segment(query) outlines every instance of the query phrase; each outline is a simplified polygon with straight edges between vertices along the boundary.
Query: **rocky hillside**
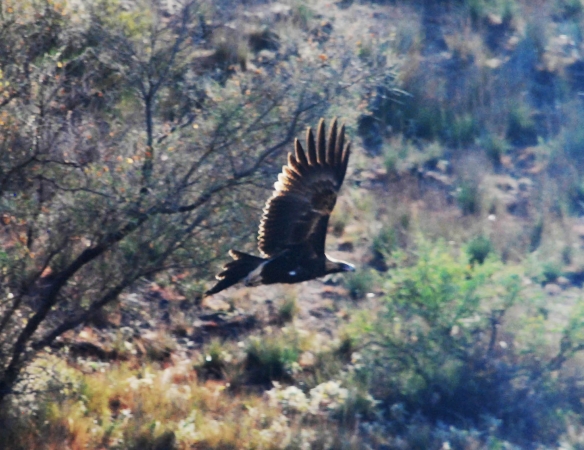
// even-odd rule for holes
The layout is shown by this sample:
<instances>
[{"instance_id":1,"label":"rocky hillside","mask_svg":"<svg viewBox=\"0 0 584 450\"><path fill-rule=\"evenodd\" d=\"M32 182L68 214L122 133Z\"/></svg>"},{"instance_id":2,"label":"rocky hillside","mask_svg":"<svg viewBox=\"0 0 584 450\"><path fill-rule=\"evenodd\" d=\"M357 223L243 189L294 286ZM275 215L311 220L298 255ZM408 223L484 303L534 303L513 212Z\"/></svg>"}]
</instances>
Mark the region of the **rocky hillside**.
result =
<instances>
[{"instance_id":1,"label":"rocky hillside","mask_svg":"<svg viewBox=\"0 0 584 450\"><path fill-rule=\"evenodd\" d=\"M579 0L535 1L521 0L209 2L149 4L107 1L97 9L84 2L29 2L0 4L0 19L9 44L0 44L0 86L1 168L0 293L0 396L17 366L19 371L0 417L7 434L0 437L0 448L45 448L285 448L378 449L579 448L584 441L583 388L584 311L581 300L584 277L584 136L581 124L584 75L584 4ZM208 298L201 297L233 246L255 253L257 223L291 143L321 116L337 116L345 122L354 146L348 172L328 229L327 254L357 264L357 272L294 285L235 287Z\"/></svg>"}]
</instances>

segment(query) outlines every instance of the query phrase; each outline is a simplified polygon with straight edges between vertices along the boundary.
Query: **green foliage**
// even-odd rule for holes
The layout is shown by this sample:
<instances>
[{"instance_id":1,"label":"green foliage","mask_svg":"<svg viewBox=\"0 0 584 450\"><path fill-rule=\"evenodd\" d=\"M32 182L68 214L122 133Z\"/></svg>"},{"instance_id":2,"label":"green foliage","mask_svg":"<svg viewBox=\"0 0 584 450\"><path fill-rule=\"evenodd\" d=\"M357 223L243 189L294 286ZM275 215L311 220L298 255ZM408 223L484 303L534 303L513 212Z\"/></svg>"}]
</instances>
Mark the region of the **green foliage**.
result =
<instances>
[{"instance_id":1,"label":"green foliage","mask_svg":"<svg viewBox=\"0 0 584 450\"><path fill-rule=\"evenodd\" d=\"M417 111L411 122L413 126L413 132L416 137L428 140L433 140L439 138L445 128L446 121L442 109L437 105L428 105L420 104L415 107Z\"/></svg>"},{"instance_id":2,"label":"green foliage","mask_svg":"<svg viewBox=\"0 0 584 450\"><path fill-rule=\"evenodd\" d=\"M473 24L477 25L481 23L481 21L485 20L489 14L492 14L500 16L504 23L508 23L511 21L517 12L517 4L516 0L465 0L464 3L473 22Z\"/></svg>"},{"instance_id":3,"label":"green foliage","mask_svg":"<svg viewBox=\"0 0 584 450\"><path fill-rule=\"evenodd\" d=\"M298 308L297 301L296 297L289 295L284 298L279 304L277 309L278 321L279 323L284 324L292 321L298 312Z\"/></svg>"},{"instance_id":4,"label":"green foliage","mask_svg":"<svg viewBox=\"0 0 584 450\"><path fill-rule=\"evenodd\" d=\"M293 371L293 364L297 363L299 355L299 342L295 339L290 340L271 336L262 338L256 337L250 338L246 351L246 359L245 363L246 379L247 383L270 386L273 381L282 381L292 379Z\"/></svg>"},{"instance_id":5,"label":"green foliage","mask_svg":"<svg viewBox=\"0 0 584 450\"><path fill-rule=\"evenodd\" d=\"M399 156L397 152L392 148L386 148L384 152L384 165L387 175L393 175L397 174L398 164L399 160Z\"/></svg>"},{"instance_id":6,"label":"green foliage","mask_svg":"<svg viewBox=\"0 0 584 450\"><path fill-rule=\"evenodd\" d=\"M540 217L531 228L529 236L529 251L532 252L536 251L540 246L544 230L544 222L543 217Z\"/></svg>"},{"instance_id":7,"label":"green foliage","mask_svg":"<svg viewBox=\"0 0 584 450\"><path fill-rule=\"evenodd\" d=\"M224 345L218 340L213 340L205 350L202 356L202 360L196 368L199 375L204 379L223 379L225 375L225 370L229 357L225 358L228 354Z\"/></svg>"},{"instance_id":8,"label":"green foliage","mask_svg":"<svg viewBox=\"0 0 584 450\"><path fill-rule=\"evenodd\" d=\"M479 187L475 180L471 181L464 181L456 192L456 200L461 210L464 215L470 215L478 213L480 211L481 203L481 199Z\"/></svg>"},{"instance_id":9,"label":"green foliage","mask_svg":"<svg viewBox=\"0 0 584 450\"><path fill-rule=\"evenodd\" d=\"M562 268L560 264L552 261L547 261L542 266L542 275L544 283L548 283L555 282L562 274Z\"/></svg>"},{"instance_id":10,"label":"green foliage","mask_svg":"<svg viewBox=\"0 0 584 450\"><path fill-rule=\"evenodd\" d=\"M470 114L465 114L461 116L456 116L453 118L447 131L450 136L450 142L457 147L466 147L473 143L476 137L478 136L480 128L476 119Z\"/></svg>"},{"instance_id":11,"label":"green foliage","mask_svg":"<svg viewBox=\"0 0 584 450\"><path fill-rule=\"evenodd\" d=\"M484 151L487 157L492 163L495 169L499 169L501 166L502 158L510 149L508 142L504 139L497 136L493 134L488 134L480 139L480 144Z\"/></svg>"},{"instance_id":12,"label":"green foliage","mask_svg":"<svg viewBox=\"0 0 584 450\"><path fill-rule=\"evenodd\" d=\"M468 428L468 420L480 428L488 416L502 422L494 436L522 440L533 438L533 424L539 426L538 439L551 440L560 433L563 414L571 408L565 389L570 387L553 381L552 372L584 347L582 315L578 310L563 330L562 349L554 356L545 353L543 342L520 348L519 337L532 340L535 335L545 340L546 319L538 308L526 308L521 322L506 326L507 342L501 343L498 335L501 325L513 319L507 313L525 303L520 273L493 258L486 258L483 263L469 266L466 254L454 251L442 242L420 241L416 252L417 260L412 266L395 268L385 285L386 295L382 310L373 314L364 312L352 322L351 331L354 345L363 358L361 371L369 377L372 395L390 405L401 405L405 413L418 411L430 420L443 420L456 423L459 417ZM524 388L518 386L524 375L530 380L526 383L539 393L528 401L524 399ZM530 407L534 402L543 405L540 409Z\"/></svg>"},{"instance_id":13,"label":"green foliage","mask_svg":"<svg viewBox=\"0 0 584 450\"><path fill-rule=\"evenodd\" d=\"M561 257L562 263L566 265L570 265L573 261L574 253L574 248L570 245L566 245L562 248L561 253Z\"/></svg>"},{"instance_id":14,"label":"green foliage","mask_svg":"<svg viewBox=\"0 0 584 450\"><path fill-rule=\"evenodd\" d=\"M478 309L482 300L488 296L489 281L500 267L495 261L470 268L465 257L461 260L451 255L444 243L431 244L424 241L418 251L418 260L414 266L392 271L392 281L385 287L389 289L384 310L368 327L377 344L382 346L373 352L384 360L389 370L387 375L391 381L393 396L399 393L415 397L432 384L442 384L445 390L450 389L463 365L465 352L471 352L478 343L476 329L488 328L489 314ZM500 298L505 308L509 306L516 300L517 280L511 277L505 282L508 287Z\"/></svg>"},{"instance_id":15,"label":"green foliage","mask_svg":"<svg viewBox=\"0 0 584 450\"><path fill-rule=\"evenodd\" d=\"M215 262L229 248L248 239L257 229L257 210L263 205L265 181L281 170L280 153L309 121L313 126L339 93L342 71L324 70L320 59L300 61L284 48L268 63L258 57L254 71L245 69L251 55L243 32L224 25L233 18L222 8L209 8L205 2L155 4L140 0L128 4L114 0L84 2L81 8L66 7L60 2L36 1L15 2L9 15L0 15L0 27L4 33L0 58L0 108L0 208L5 227L1 231L0 332L4 337L0 350L0 402L10 391L28 360L62 334L90 320L101 308L116 301L122 292L134 289L138 281L165 273L180 274L184 284L194 286L216 269ZM305 38L295 29L284 42L292 47ZM311 11L299 6L295 12L308 20ZM26 292L34 292L34 301L22 302Z\"/></svg>"},{"instance_id":16,"label":"green foliage","mask_svg":"<svg viewBox=\"0 0 584 450\"><path fill-rule=\"evenodd\" d=\"M313 10L306 2L301 0L298 0L294 2L292 9L292 21L298 26L305 29L308 28L315 14Z\"/></svg>"},{"instance_id":17,"label":"green foliage","mask_svg":"<svg viewBox=\"0 0 584 450\"><path fill-rule=\"evenodd\" d=\"M375 283L375 276L374 272L368 269L361 269L344 277L344 282L351 298L355 300L364 298L369 293L373 290Z\"/></svg>"},{"instance_id":18,"label":"green foliage","mask_svg":"<svg viewBox=\"0 0 584 450\"><path fill-rule=\"evenodd\" d=\"M428 141L437 141L455 147L465 147L471 145L479 135L480 129L480 122L471 111L458 111L460 105L452 106L446 102L442 103L434 99L424 98L422 93L419 93L420 99L416 96L406 99L402 102L389 103L384 109L375 111L375 115L381 115L383 121L388 121L394 130L402 132L409 138L416 138Z\"/></svg>"},{"instance_id":19,"label":"green foliage","mask_svg":"<svg viewBox=\"0 0 584 450\"><path fill-rule=\"evenodd\" d=\"M383 226L379 232L374 238L371 247L372 251L378 253L382 255L387 255L398 247L398 243L397 232L395 228L390 226Z\"/></svg>"},{"instance_id":20,"label":"green foliage","mask_svg":"<svg viewBox=\"0 0 584 450\"><path fill-rule=\"evenodd\" d=\"M570 184L565 193L567 200L567 208L569 213L573 215L577 215L581 214L584 209L584 183L579 180L573 180Z\"/></svg>"},{"instance_id":21,"label":"green foliage","mask_svg":"<svg viewBox=\"0 0 584 450\"><path fill-rule=\"evenodd\" d=\"M467 254L468 252L469 262L471 265L475 263L482 264L484 263L487 257L493 250L493 245L490 239L483 235L479 235L471 240L468 244L466 248Z\"/></svg>"},{"instance_id":22,"label":"green foliage","mask_svg":"<svg viewBox=\"0 0 584 450\"><path fill-rule=\"evenodd\" d=\"M512 144L518 146L522 146L535 145L537 142L537 130L532 116L531 110L525 105L519 105L512 108L509 112L506 135L507 140Z\"/></svg>"}]
</instances>

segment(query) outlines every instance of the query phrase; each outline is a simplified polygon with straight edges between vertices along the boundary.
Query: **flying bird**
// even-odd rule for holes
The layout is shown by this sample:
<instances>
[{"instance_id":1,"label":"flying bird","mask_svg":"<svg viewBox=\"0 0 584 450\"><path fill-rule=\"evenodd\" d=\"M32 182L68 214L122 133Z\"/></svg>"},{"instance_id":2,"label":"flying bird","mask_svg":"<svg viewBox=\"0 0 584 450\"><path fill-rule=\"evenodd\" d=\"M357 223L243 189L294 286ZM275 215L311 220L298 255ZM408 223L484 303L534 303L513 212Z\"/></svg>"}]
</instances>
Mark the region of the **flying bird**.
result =
<instances>
[{"instance_id":1,"label":"flying bird","mask_svg":"<svg viewBox=\"0 0 584 450\"><path fill-rule=\"evenodd\" d=\"M319 123L315 140L312 130L308 128L306 138L307 153L296 138L294 144L295 152L288 155L288 163L279 175L272 195L266 203L259 228L258 245L262 258L231 249L229 253L232 259L216 277L219 281L215 286L206 292L206 296L217 293L241 281L247 286L278 283L295 283L309 280L333 273L355 271L354 265L327 257L325 253L325 244L328 222L336 202L338 192L345 176L350 153L350 142L345 143L345 128L343 124L338 130L336 118L331 125L327 143L325 136L325 124L322 118Z\"/></svg>"}]
</instances>

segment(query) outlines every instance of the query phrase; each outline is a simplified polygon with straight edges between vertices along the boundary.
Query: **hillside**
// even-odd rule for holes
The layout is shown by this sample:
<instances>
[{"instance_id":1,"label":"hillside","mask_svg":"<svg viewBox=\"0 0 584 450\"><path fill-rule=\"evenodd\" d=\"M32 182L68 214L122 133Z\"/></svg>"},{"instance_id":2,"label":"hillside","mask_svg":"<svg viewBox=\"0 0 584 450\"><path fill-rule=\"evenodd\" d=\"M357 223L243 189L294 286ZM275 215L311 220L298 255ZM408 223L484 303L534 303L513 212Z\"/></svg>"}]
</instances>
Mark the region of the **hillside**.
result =
<instances>
[{"instance_id":1,"label":"hillside","mask_svg":"<svg viewBox=\"0 0 584 450\"><path fill-rule=\"evenodd\" d=\"M0 392L0 448L233 449L576 449L584 446L584 310L582 299L584 276L584 136L582 124L584 69L584 4L580 0L304 1L187 2L8 0L0 4ZM354 263L358 271L293 285L237 286L203 299L232 247L256 254L256 233L262 211L293 142L322 117L345 122L353 147L347 175L330 222L326 246L328 255Z\"/></svg>"}]
</instances>

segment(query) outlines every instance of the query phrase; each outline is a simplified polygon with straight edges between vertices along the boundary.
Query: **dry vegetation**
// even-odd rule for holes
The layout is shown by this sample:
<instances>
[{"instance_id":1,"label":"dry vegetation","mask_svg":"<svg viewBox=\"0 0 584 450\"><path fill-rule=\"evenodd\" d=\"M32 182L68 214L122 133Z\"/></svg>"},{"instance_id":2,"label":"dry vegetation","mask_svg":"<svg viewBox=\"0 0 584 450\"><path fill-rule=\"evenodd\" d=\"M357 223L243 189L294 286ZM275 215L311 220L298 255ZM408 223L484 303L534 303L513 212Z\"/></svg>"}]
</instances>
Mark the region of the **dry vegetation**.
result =
<instances>
[{"instance_id":1,"label":"dry vegetation","mask_svg":"<svg viewBox=\"0 0 584 450\"><path fill-rule=\"evenodd\" d=\"M0 433L0 448L19 449L451 449L584 449L584 309L581 290L584 279L584 134L582 126L584 75L584 4L579 0L247 1L6 0L0 3ZM201 296L231 246L253 251L260 212L292 141L320 117L339 116L346 123L355 147L344 187L331 220L327 245L331 255L358 263L358 272L292 286L235 287L204 301Z\"/></svg>"}]
</instances>

